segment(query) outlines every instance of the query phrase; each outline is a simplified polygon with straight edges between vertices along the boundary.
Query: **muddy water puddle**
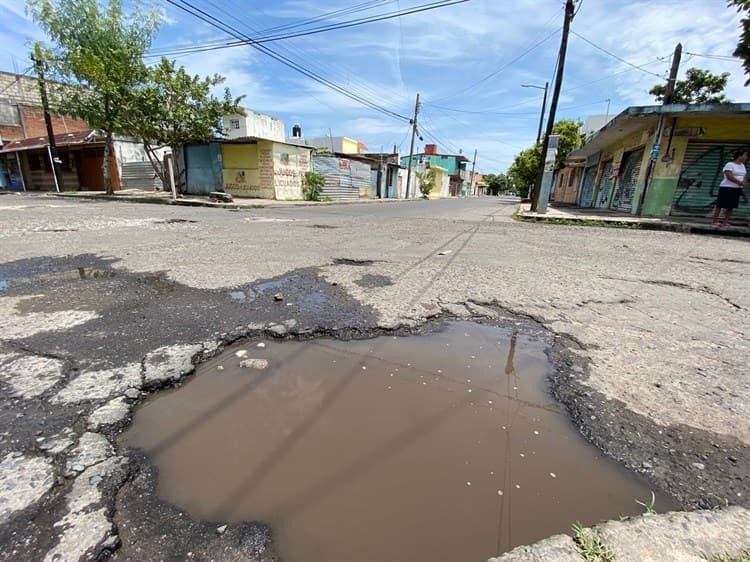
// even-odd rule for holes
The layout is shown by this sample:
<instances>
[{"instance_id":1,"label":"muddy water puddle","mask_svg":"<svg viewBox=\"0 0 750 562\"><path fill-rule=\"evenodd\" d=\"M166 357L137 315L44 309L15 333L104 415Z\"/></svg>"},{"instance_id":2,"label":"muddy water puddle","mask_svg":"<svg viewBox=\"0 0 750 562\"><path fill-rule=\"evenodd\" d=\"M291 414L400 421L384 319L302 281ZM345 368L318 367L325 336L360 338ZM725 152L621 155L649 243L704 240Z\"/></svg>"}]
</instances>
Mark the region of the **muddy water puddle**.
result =
<instances>
[{"instance_id":1,"label":"muddy water puddle","mask_svg":"<svg viewBox=\"0 0 750 562\"><path fill-rule=\"evenodd\" d=\"M648 484L608 459L583 440L545 389L551 366L544 351L547 343L507 329L456 321L437 332L405 338L383 337L361 341L261 342L235 346L199 367L197 375L181 388L163 393L143 404L123 441L146 452L159 470L158 494L197 518L218 523L260 519L272 526L279 551L286 562L481 561L517 546L568 530L573 522L591 523L643 511L634 501L651 499ZM266 369L240 367L241 360L262 359L269 363ZM668 499L657 497L657 511L675 507Z\"/></svg>"}]
</instances>

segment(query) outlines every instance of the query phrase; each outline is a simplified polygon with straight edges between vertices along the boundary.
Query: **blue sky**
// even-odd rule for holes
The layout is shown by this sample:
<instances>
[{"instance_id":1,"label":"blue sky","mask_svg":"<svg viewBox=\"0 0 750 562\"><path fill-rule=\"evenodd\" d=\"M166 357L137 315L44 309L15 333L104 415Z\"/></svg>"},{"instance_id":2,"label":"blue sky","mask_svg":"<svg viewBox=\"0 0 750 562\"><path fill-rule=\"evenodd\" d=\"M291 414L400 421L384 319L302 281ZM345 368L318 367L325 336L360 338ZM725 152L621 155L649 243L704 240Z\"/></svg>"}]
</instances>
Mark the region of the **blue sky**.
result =
<instances>
[{"instance_id":1,"label":"blue sky","mask_svg":"<svg viewBox=\"0 0 750 562\"><path fill-rule=\"evenodd\" d=\"M521 84L552 82L564 8L563 0L472 0L455 6L353 28L269 43L271 48L328 79L401 115L411 115L417 91L422 97L422 143L437 142L441 151L471 153L478 148L477 168L483 172L504 171L519 151L533 144L537 131L542 91L522 88ZM684 43L683 70L693 66L731 74L728 93L734 101L750 101L739 61L697 55L731 56L738 34L738 16L721 0L655 0L649 1L583 0L571 37L558 118L585 118L592 114L618 113L628 106L650 104L649 87L666 77L675 43ZM391 150L394 144L409 152L408 123L373 111L293 71L247 46L176 57L189 71L203 75L217 73L225 76L234 95L246 95L243 105L284 119L288 132L295 123L301 124L305 136L344 135L363 141L372 151ZM363 3L343 0L192 0L194 4L252 37L261 31ZM28 69L28 41L44 38L40 30L25 16L23 0L0 0L0 70ZM153 46L153 51L233 39L161 0L151 2L164 13L162 28ZM348 19L422 5L430 0L385 0L372 3L372 10L342 17Z\"/></svg>"}]
</instances>

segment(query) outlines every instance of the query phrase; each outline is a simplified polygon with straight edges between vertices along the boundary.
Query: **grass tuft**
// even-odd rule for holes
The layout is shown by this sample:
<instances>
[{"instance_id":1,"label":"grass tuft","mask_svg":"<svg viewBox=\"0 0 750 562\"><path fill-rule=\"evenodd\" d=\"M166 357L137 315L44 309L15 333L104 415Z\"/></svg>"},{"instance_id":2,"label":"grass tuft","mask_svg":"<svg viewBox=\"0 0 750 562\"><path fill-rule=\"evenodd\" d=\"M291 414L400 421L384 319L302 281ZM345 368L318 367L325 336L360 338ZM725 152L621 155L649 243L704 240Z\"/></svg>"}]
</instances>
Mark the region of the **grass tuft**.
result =
<instances>
[{"instance_id":1,"label":"grass tuft","mask_svg":"<svg viewBox=\"0 0 750 562\"><path fill-rule=\"evenodd\" d=\"M733 556L725 555L711 558L711 562L750 562L750 550L746 550L738 556Z\"/></svg>"},{"instance_id":2,"label":"grass tuft","mask_svg":"<svg viewBox=\"0 0 750 562\"><path fill-rule=\"evenodd\" d=\"M655 502L655 496L653 490L651 493L651 497L650 501L643 502L638 500L635 500L636 503L641 506L645 509L644 513L647 515L652 515L657 513L654 508Z\"/></svg>"},{"instance_id":3,"label":"grass tuft","mask_svg":"<svg viewBox=\"0 0 750 562\"><path fill-rule=\"evenodd\" d=\"M587 562L615 562L615 554L610 547L605 546L601 543L601 539L595 531L584 528L579 521L572 526L573 534L573 539L577 550L582 557Z\"/></svg>"}]
</instances>

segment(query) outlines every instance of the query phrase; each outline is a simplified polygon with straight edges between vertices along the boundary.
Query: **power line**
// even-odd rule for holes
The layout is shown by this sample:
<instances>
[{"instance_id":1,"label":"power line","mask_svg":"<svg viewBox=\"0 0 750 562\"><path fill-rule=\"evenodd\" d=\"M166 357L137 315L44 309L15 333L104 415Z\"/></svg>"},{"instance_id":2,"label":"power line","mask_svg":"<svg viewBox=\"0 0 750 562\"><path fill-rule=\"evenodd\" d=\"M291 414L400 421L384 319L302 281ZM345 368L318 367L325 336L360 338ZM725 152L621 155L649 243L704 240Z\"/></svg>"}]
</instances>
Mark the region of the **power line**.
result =
<instances>
[{"instance_id":1,"label":"power line","mask_svg":"<svg viewBox=\"0 0 750 562\"><path fill-rule=\"evenodd\" d=\"M348 90L341 86L311 71L300 64L282 55L268 47L254 43L251 38L235 28L195 6L186 0L165 0L170 4L236 38L247 42L248 45L288 67L321 84L369 108L397 119L408 121L409 117L399 114Z\"/></svg>"},{"instance_id":2,"label":"power line","mask_svg":"<svg viewBox=\"0 0 750 562\"><path fill-rule=\"evenodd\" d=\"M738 58L733 56L727 55L702 54L689 52L685 52L686 55L690 55L694 57L706 58L707 59L726 61L735 61L739 62Z\"/></svg>"},{"instance_id":3,"label":"power line","mask_svg":"<svg viewBox=\"0 0 750 562\"><path fill-rule=\"evenodd\" d=\"M660 79L664 79L664 76L657 74L645 69L641 66L636 65L624 59L591 41L575 31L571 29L570 33L576 36L595 48L614 58L619 61L643 72L651 75L656 77Z\"/></svg>"},{"instance_id":4,"label":"power line","mask_svg":"<svg viewBox=\"0 0 750 562\"><path fill-rule=\"evenodd\" d=\"M350 90L364 97L376 100L382 96L383 88L371 85L369 81L349 68L343 67L335 61L316 50L314 46L309 44L305 47L304 52L300 49L295 47L293 42L284 42L279 44L274 48L290 57L305 61L308 69L314 70L323 76L329 76L333 75L332 80L338 80L339 84L344 84ZM252 35L261 32L247 23L247 17L241 19L237 10L230 14L231 6L226 9L219 8L221 12L226 14L229 18L234 20L240 25L240 29L249 29ZM391 103L395 99L402 102L407 99L406 95L391 89ZM253 6L254 10L265 18L270 16L257 6ZM214 5L218 3L211 0L205 0ZM318 61L325 61L324 65Z\"/></svg>"},{"instance_id":5,"label":"power line","mask_svg":"<svg viewBox=\"0 0 750 562\"><path fill-rule=\"evenodd\" d=\"M566 92L568 92L586 87L593 84L606 80L612 77L639 69L644 66L648 66L660 62L664 62L665 59L669 58L669 55L663 57L659 57L655 60L649 62L643 63L638 66L618 71L613 73L609 73L598 79L582 84L572 87L566 88Z\"/></svg>"},{"instance_id":6,"label":"power line","mask_svg":"<svg viewBox=\"0 0 750 562\"><path fill-rule=\"evenodd\" d=\"M471 84L465 88L447 96L436 99L435 101L441 101L454 98L458 95L466 92L485 82L498 74L549 40L557 34L562 29L558 27L548 35L530 46L510 61L506 63L496 70L477 81ZM549 23L558 17L556 13L541 27L546 27Z\"/></svg>"},{"instance_id":7,"label":"power line","mask_svg":"<svg viewBox=\"0 0 750 562\"><path fill-rule=\"evenodd\" d=\"M301 37L383 21L432 10L468 2L472 0L442 0L428 4L425 4L411 8L381 15L342 22L308 30L285 34L260 36L255 38L247 38L232 42L221 44L198 45L170 51L149 54L149 57L181 55L236 47L248 44L256 45L293 38ZM167 0L170 4L174 2Z\"/></svg>"},{"instance_id":8,"label":"power line","mask_svg":"<svg viewBox=\"0 0 750 562\"><path fill-rule=\"evenodd\" d=\"M356 72L352 72L350 69L341 67L331 60L326 60L325 67L317 63L316 59L326 59L323 55L319 57L313 56L312 47L307 47L304 53L290 45L279 44L276 48L278 52L284 53L291 58L296 56L298 60L305 60L308 70L313 70L323 76L338 75L339 84L345 84L349 90L365 98L378 99L382 94L382 89L371 86L367 81L359 77ZM218 3L211 0L204 0L230 19L236 21L239 26L243 26L255 35L262 32L246 23L247 18L239 18L236 11L232 13L231 8L225 4L226 8L222 8ZM393 91L392 96L402 100L406 99L403 95ZM254 5L255 10L264 17L268 17L266 13ZM317 100L322 104L330 107L327 103ZM314 95L310 94L314 99L318 100Z\"/></svg>"}]
</instances>

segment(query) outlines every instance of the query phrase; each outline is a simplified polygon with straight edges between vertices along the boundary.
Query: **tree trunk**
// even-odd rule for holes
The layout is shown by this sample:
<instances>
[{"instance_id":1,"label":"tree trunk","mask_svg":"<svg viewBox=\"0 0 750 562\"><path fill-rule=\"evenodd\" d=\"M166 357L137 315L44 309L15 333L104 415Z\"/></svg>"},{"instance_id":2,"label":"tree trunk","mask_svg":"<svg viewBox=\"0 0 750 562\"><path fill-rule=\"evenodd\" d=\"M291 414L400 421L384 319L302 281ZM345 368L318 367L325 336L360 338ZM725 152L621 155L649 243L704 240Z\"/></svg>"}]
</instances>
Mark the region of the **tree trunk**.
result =
<instances>
[{"instance_id":1,"label":"tree trunk","mask_svg":"<svg viewBox=\"0 0 750 562\"><path fill-rule=\"evenodd\" d=\"M102 167L105 191L108 195L112 195L114 193L111 175L110 165L112 150L112 136L110 132L106 133L104 152L104 159Z\"/></svg>"},{"instance_id":2,"label":"tree trunk","mask_svg":"<svg viewBox=\"0 0 750 562\"><path fill-rule=\"evenodd\" d=\"M167 175L168 173L163 164L159 159L156 153L156 149L144 142L144 147L148 158L155 172L155 176L161 180L162 189L170 189L169 182Z\"/></svg>"},{"instance_id":3,"label":"tree trunk","mask_svg":"<svg viewBox=\"0 0 750 562\"><path fill-rule=\"evenodd\" d=\"M183 166L184 162L184 146L182 145L171 146L172 150L175 180L176 186L178 193L182 194L187 193L186 170Z\"/></svg>"}]
</instances>

